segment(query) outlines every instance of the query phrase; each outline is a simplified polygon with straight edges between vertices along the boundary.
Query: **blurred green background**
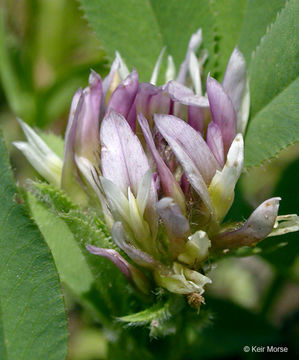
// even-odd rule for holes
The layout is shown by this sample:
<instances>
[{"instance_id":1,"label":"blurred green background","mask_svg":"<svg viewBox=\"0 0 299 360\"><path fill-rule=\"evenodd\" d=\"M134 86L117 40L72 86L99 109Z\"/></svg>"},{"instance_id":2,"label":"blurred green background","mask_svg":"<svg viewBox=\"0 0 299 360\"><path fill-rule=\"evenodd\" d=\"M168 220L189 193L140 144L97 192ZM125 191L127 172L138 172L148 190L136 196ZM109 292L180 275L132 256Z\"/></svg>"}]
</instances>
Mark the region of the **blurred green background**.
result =
<instances>
[{"instance_id":1,"label":"blurred green background","mask_svg":"<svg viewBox=\"0 0 299 360\"><path fill-rule=\"evenodd\" d=\"M86 87L90 68L96 70L103 78L109 69L101 44L87 24L77 2L73 0L20 0L16 1L2 0L0 24L0 124L10 151L13 166L18 183L23 185L26 178L38 176L20 153L11 146L12 141L24 138L15 117L20 117L32 126L60 134L65 130L71 98L77 87ZM190 330L189 348L184 351L184 359L194 358L194 354L199 354L197 358L210 359L265 358L266 353L243 353L244 345L265 345L288 346L291 357L299 353L298 341L299 335L299 245L298 232L279 238L268 238L254 250L256 255L235 258L231 257L221 260L215 268L211 265L211 276L213 283L208 289L203 314L207 319L205 327L196 329L197 336ZM260 202L271 196L282 196L280 214L294 213L299 211L299 148L298 143L282 151L279 157L260 167L247 170L238 185L234 206L228 215L229 220L245 219ZM107 349L114 341L102 332L101 324L94 323L91 315L82 308L65 288L65 297L69 315L70 347L68 360L87 360L106 359ZM148 347L163 348L163 343L172 340L167 338L160 340L152 340ZM166 359L165 355L161 349L161 358ZM126 331L134 332L134 328Z\"/></svg>"}]
</instances>

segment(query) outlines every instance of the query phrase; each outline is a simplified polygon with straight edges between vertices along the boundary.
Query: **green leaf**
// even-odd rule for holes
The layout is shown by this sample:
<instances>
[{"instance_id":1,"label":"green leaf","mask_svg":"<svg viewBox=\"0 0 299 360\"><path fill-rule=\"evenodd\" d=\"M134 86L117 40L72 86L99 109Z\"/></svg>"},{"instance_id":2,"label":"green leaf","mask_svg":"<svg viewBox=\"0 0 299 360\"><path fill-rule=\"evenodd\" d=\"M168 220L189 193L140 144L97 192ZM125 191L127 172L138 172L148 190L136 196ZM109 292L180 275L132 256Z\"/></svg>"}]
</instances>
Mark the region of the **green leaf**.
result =
<instances>
[{"instance_id":1,"label":"green leaf","mask_svg":"<svg viewBox=\"0 0 299 360\"><path fill-rule=\"evenodd\" d=\"M63 299L55 266L49 250L36 226L30 219L24 207L16 201L16 190L3 141L0 140L0 165L1 181L0 188L1 198L0 221L0 357L5 360L26 359L65 359L67 351L67 325Z\"/></svg>"},{"instance_id":2,"label":"green leaf","mask_svg":"<svg viewBox=\"0 0 299 360\"><path fill-rule=\"evenodd\" d=\"M211 20L212 14L209 0L191 0L186 2L171 0L167 1L125 0L110 1L100 0L80 0L84 11L91 26L92 26L106 51L110 61L114 58L116 49L120 52L130 67L135 66L142 80L149 81L156 60L163 47L167 46L167 52L172 55L177 66L183 61L191 34L201 27L203 30L205 47L209 50L211 57L213 53L214 41L213 24Z\"/></svg>"},{"instance_id":3,"label":"green leaf","mask_svg":"<svg viewBox=\"0 0 299 360\"><path fill-rule=\"evenodd\" d=\"M44 127L55 120L64 113L69 111L72 97L77 89L80 87L84 87L88 82L88 76L90 72L90 69L93 69L102 75L103 77L107 72L106 64L103 58L103 60L95 62L91 62L86 64L73 66L66 69L62 69L62 73L58 76L56 81L51 86L37 94L37 108L36 115L33 122L39 127ZM41 113L44 116L40 116Z\"/></svg>"},{"instance_id":4,"label":"green leaf","mask_svg":"<svg viewBox=\"0 0 299 360\"><path fill-rule=\"evenodd\" d=\"M250 63L252 53L256 48L259 43L262 36L266 33L267 27L275 21L277 16L281 9L285 6L286 0L273 0L269 1L259 0L248 0L247 2L248 4L245 13L239 41L238 40L239 47L243 54L248 64Z\"/></svg>"},{"instance_id":5,"label":"green leaf","mask_svg":"<svg viewBox=\"0 0 299 360\"><path fill-rule=\"evenodd\" d=\"M0 74L1 86L2 86L9 104L14 113L23 118L24 118L28 123L33 112L34 113L36 104L31 89L21 81L25 76L21 77L10 50L7 43L8 36L5 30L5 19L3 6L0 9ZM29 69L26 69L29 74Z\"/></svg>"},{"instance_id":6,"label":"green leaf","mask_svg":"<svg viewBox=\"0 0 299 360\"><path fill-rule=\"evenodd\" d=\"M165 43L159 30L159 26L151 5L150 1L124 0L113 1L97 0L82 0L82 5L85 13L90 23L104 47L110 60L114 59L115 51L119 50L130 66L135 66L140 72L144 80L149 80L151 72L152 71L156 60Z\"/></svg>"},{"instance_id":7,"label":"green leaf","mask_svg":"<svg viewBox=\"0 0 299 360\"><path fill-rule=\"evenodd\" d=\"M169 304L170 303L166 302L164 303L160 303L156 304L152 307L144 310L137 313L125 316L119 318L119 320L123 322L130 323L130 325L143 325L152 321L153 320L160 320L164 321L168 319L171 315L169 311Z\"/></svg>"},{"instance_id":8,"label":"green leaf","mask_svg":"<svg viewBox=\"0 0 299 360\"><path fill-rule=\"evenodd\" d=\"M251 63L250 70L250 80L252 106L251 111L252 119L250 123L246 140L246 166L252 166L257 165L261 162L274 156L283 148L299 140L299 119L296 106L298 110L298 78L299 68L298 53L299 25L297 20L299 15L299 3L296 1L289 1L277 18L276 22L271 26L267 33L262 39L260 44Z\"/></svg>"},{"instance_id":9,"label":"green leaf","mask_svg":"<svg viewBox=\"0 0 299 360\"><path fill-rule=\"evenodd\" d=\"M105 258L91 254L86 250L85 245L89 244L104 248L116 248L105 225L93 210L89 209L85 212L76 205L74 205L64 192L46 183L32 183L30 191L39 201L44 206L62 221L66 224L73 235L73 240L75 240L81 255L76 251L77 260L83 262L88 266L93 278L93 282L91 288L81 295L96 307L98 315L102 323L108 327L112 327L111 316L119 316L130 311L130 304L134 299L135 295L131 287L118 268ZM75 264L74 270L75 274L80 271ZM57 238L53 241L62 241L62 239ZM43 223L44 228L50 224ZM57 257L63 255L56 252ZM57 258L57 261L61 262L62 258ZM66 246L71 246L71 240ZM69 283L69 278L65 280ZM66 259L71 255L68 254ZM67 248L63 251L67 252Z\"/></svg>"},{"instance_id":10,"label":"green leaf","mask_svg":"<svg viewBox=\"0 0 299 360\"><path fill-rule=\"evenodd\" d=\"M214 37L213 22L211 22L212 12L211 5L209 0L192 0L185 2L172 0L168 1L150 0L154 16L157 22L163 41L163 46L167 45L167 52L172 55L178 71L180 63L184 60L188 44L191 34L201 28L203 32L203 40L204 46L209 52L211 56L214 52ZM154 57L151 64L154 64L155 59Z\"/></svg>"},{"instance_id":11,"label":"green leaf","mask_svg":"<svg viewBox=\"0 0 299 360\"><path fill-rule=\"evenodd\" d=\"M44 237L52 253L61 281L70 288L71 291L79 298L84 295L85 292L88 292L95 280L82 254L80 249L67 225L56 215L48 210L32 195L29 192L27 200L28 201L33 217Z\"/></svg>"},{"instance_id":12,"label":"green leaf","mask_svg":"<svg viewBox=\"0 0 299 360\"><path fill-rule=\"evenodd\" d=\"M299 140L299 123L298 110L299 100L298 96L299 86L299 79L296 79L272 101L259 112L251 121L246 138L245 159L245 166L249 167L254 166L277 155L283 148Z\"/></svg>"},{"instance_id":13,"label":"green leaf","mask_svg":"<svg viewBox=\"0 0 299 360\"><path fill-rule=\"evenodd\" d=\"M169 300L162 302L162 301L157 303L151 307L137 313L132 314L118 318L120 321L128 323L135 326L150 323L155 319L156 324L153 326L159 326L166 321L171 317L178 313L183 307L185 302L182 296L170 295Z\"/></svg>"},{"instance_id":14,"label":"green leaf","mask_svg":"<svg viewBox=\"0 0 299 360\"><path fill-rule=\"evenodd\" d=\"M247 0L218 0L214 1L209 1L213 16L212 21L214 32L215 46L211 55L214 53L214 61L209 59L208 58L207 70L214 72L214 76L219 77L223 75L230 56L235 46L237 45L241 30L245 13L247 2ZM205 33L202 34L205 38ZM209 19L210 23L211 19Z\"/></svg>"},{"instance_id":15,"label":"green leaf","mask_svg":"<svg viewBox=\"0 0 299 360\"><path fill-rule=\"evenodd\" d=\"M206 68L215 76L223 75L229 57L234 47L239 44L249 63L251 53L257 45L261 36L265 33L267 27L275 18L278 11L284 6L285 0L275 0L270 3L262 0L229 0L225 1L219 0L214 1L208 0L190 0L186 2L173 0L164 1L154 0L149 1L143 0L120 0L108 2L104 0L80 0L87 19L101 41L111 61L114 57L115 51L120 51L130 66L136 67L143 81L148 81L156 60L163 46L167 46L167 52L173 56L177 67L183 61L191 34L199 28L203 29L203 48L208 50L209 56Z\"/></svg>"},{"instance_id":16,"label":"green leaf","mask_svg":"<svg viewBox=\"0 0 299 360\"><path fill-rule=\"evenodd\" d=\"M261 40L260 45L258 46L251 63L249 72L250 74L251 99L252 103L251 114L253 116L277 96L298 77L299 70L298 51L299 39L298 41L299 29L298 19L299 13L299 3L295 0L290 0L278 16L275 22L269 29L266 34Z\"/></svg>"},{"instance_id":17,"label":"green leaf","mask_svg":"<svg viewBox=\"0 0 299 360\"><path fill-rule=\"evenodd\" d=\"M209 55L206 67L207 71L212 73L215 77L223 75L229 58L238 40L246 7L247 0L228 0L224 1L220 0L213 1L207 0L195 0L186 2L173 0L167 1L152 0L151 2L155 16L159 25L161 34L168 51L174 58L177 68L184 59L190 37L197 29L201 28L203 33L203 44L202 48L207 49Z\"/></svg>"}]
</instances>

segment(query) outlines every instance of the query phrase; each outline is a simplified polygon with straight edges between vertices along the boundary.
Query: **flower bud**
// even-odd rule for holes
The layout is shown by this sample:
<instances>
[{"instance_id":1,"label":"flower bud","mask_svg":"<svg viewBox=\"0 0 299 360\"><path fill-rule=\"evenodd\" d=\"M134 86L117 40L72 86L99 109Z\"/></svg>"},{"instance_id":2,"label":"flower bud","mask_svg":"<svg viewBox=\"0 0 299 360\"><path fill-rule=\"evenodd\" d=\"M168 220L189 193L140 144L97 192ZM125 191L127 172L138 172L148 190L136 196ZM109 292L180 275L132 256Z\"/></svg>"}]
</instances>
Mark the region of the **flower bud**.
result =
<instances>
[{"instance_id":1,"label":"flower bud","mask_svg":"<svg viewBox=\"0 0 299 360\"><path fill-rule=\"evenodd\" d=\"M199 264L207 258L209 254L209 249L211 246L211 242L207 235L204 231L199 230L188 238L188 240L185 246L185 251L178 255L178 260L184 264L192 266L193 268L197 268Z\"/></svg>"},{"instance_id":2,"label":"flower bud","mask_svg":"<svg viewBox=\"0 0 299 360\"><path fill-rule=\"evenodd\" d=\"M171 292L179 294L186 294L197 293L201 295L204 291L204 286L212 281L207 277L196 271L190 269L174 261L172 268L167 268L163 267L157 268L154 272L154 276L157 284L165 288Z\"/></svg>"},{"instance_id":3,"label":"flower bud","mask_svg":"<svg viewBox=\"0 0 299 360\"><path fill-rule=\"evenodd\" d=\"M28 142L17 141L13 143L15 147L19 149L24 155L41 176L51 183L58 187L60 186L61 177L62 169L62 160L55 154L35 131L28 125L21 120L19 118L18 120L26 137Z\"/></svg>"}]
</instances>

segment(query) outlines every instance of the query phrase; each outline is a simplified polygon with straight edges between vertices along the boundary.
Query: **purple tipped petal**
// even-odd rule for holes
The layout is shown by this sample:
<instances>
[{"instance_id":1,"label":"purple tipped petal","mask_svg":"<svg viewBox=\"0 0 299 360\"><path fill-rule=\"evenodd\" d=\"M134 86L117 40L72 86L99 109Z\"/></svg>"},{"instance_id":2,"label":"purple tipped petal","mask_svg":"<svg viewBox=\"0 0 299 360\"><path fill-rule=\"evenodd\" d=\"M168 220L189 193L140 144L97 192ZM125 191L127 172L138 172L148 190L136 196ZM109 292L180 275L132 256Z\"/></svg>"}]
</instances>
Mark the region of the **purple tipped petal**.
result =
<instances>
[{"instance_id":1,"label":"purple tipped petal","mask_svg":"<svg viewBox=\"0 0 299 360\"><path fill-rule=\"evenodd\" d=\"M214 79L208 75L207 84L207 92L210 105L210 109L212 116L213 120L219 127L221 131L223 140L224 150L225 156L236 134L236 117L234 108L231 100L224 90L221 84Z\"/></svg>"},{"instance_id":2,"label":"purple tipped petal","mask_svg":"<svg viewBox=\"0 0 299 360\"><path fill-rule=\"evenodd\" d=\"M277 216L279 205L280 198L276 197L277 198L272 198L265 201L257 208L253 212L248 219L239 229L222 233L212 239L212 244L213 248L220 249L230 249L237 248L243 246L254 246L258 241L262 240L270 234L274 226Z\"/></svg>"},{"instance_id":3,"label":"purple tipped petal","mask_svg":"<svg viewBox=\"0 0 299 360\"><path fill-rule=\"evenodd\" d=\"M170 82L166 84L163 88L170 96L173 101L176 101L181 103L185 105L192 105L200 107L207 107L209 106L209 102L207 98L202 96L196 95L194 94L192 90L176 81L170 81Z\"/></svg>"},{"instance_id":4,"label":"purple tipped petal","mask_svg":"<svg viewBox=\"0 0 299 360\"><path fill-rule=\"evenodd\" d=\"M223 86L226 92L229 96L232 102L237 116L238 122L241 121L241 105L246 85L246 63L244 58L241 52L236 48L235 48L229 60L226 70L223 82Z\"/></svg>"},{"instance_id":5,"label":"purple tipped petal","mask_svg":"<svg viewBox=\"0 0 299 360\"><path fill-rule=\"evenodd\" d=\"M135 101L134 101L128 114L126 118L128 123L130 126L133 132L136 133L136 114L137 116L136 109L136 105Z\"/></svg>"},{"instance_id":6,"label":"purple tipped petal","mask_svg":"<svg viewBox=\"0 0 299 360\"><path fill-rule=\"evenodd\" d=\"M190 157L202 175L207 184L210 182L219 166L216 161L212 153L200 134L182 120L172 115L155 115L155 122L160 132L172 148L175 154L179 146Z\"/></svg>"},{"instance_id":7,"label":"purple tipped petal","mask_svg":"<svg viewBox=\"0 0 299 360\"><path fill-rule=\"evenodd\" d=\"M84 99L81 110L78 115L78 127L76 131L76 141L75 148L77 156L82 156L94 162L95 155L98 151L99 143L99 121L100 115L103 115L103 106L102 83L99 75L93 71L92 71L89 78L89 85L83 92L83 97Z\"/></svg>"},{"instance_id":8,"label":"purple tipped petal","mask_svg":"<svg viewBox=\"0 0 299 360\"><path fill-rule=\"evenodd\" d=\"M185 207L185 201L184 196L180 187L173 175L169 169L164 162L156 148L152 137L148 123L144 116L141 114L138 115L138 120L148 147L153 157L156 164L160 179L165 195L172 197L178 204L183 212Z\"/></svg>"},{"instance_id":9,"label":"purple tipped petal","mask_svg":"<svg viewBox=\"0 0 299 360\"><path fill-rule=\"evenodd\" d=\"M65 136L64 153L62 175L61 184L62 188L71 190L69 189L75 184L76 187L76 182L75 177L78 177L78 173L77 168L75 164L75 145L76 135L78 123L78 118L82 108L84 102L82 89L79 89L75 94L72 101L67 127Z\"/></svg>"},{"instance_id":10,"label":"purple tipped petal","mask_svg":"<svg viewBox=\"0 0 299 360\"><path fill-rule=\"evenodd\" d=\"M190 182L194 188L199 194L206 205L211 212L210 198L208 193L207 184L209 184L217 169L220 169L219 165L217 161L206 143L203 139L201 135L190 126L180 119L170 115L156 115L154 118L159 131L171 147L177 158L183 167Z\"/></svg>"},{"instance_id":11,"label":"purple tipped petal","mask_svg":"<svg viewBox=\"0 0 299 360\"><path fill-rule=\"evenodd\" d=\"M149 288L149 284L147 279L141 271L140 271L134 266L126 261L117 251L112 249L100 248L86 244L86 248L90 253L104 257L110 260L113 264L117 266L118 268L127 279L127 280L131 282L133 286L143 293L148 294L150 289Z\"/></svg>"},{"instance_id":12,"label":"purple tipped petal","mask_svg":"<svg viewBox=\"0 0 299 360\"><path fill-rule=\"evenodd\" d=\"M108 179L120 188L126 197L129 186L136 197L137 195L138 187L143 178L144 174L150 169L148 161L143 149L138 138L132 131L124 117L116 113L112 110L103 120L101 127L100 135L102 147L101 158L102 172L104 177ZM154 206L156 195L153 182L152 183L151 190L147 201Z\"/></svg>"},{"instance_id":13,"label":"purple tipped petal","mask_svg":"<svg viewBox=\"0 0 299 360\"><path fill-rule=\"evenodd\" d=\"M65 160L70 160L70 157L74 157L73 150L75 140L77 123L78 116L81 110L83 103L83 93L82 89L78 89L73 97L70 110L68 122L66 130L65 139L65 151L64 156Z\"/></svg>"},{"instance_id":14,"label":"purple tipped petal","mask_svg":"<svg viewBox=\"0 0 299 360\"><path fill-rule=\"evenodd\" d=\"M138 88L138 73L134 70L115 90L112 94L107 107L107 113L112 109L126 118L127 118L134 103ZM135 127L134 124L129 124L134 131Z\"/></svg>"},{"instance_id":15,"label":"purple tipped petal","mask_svg":"<svg viewBox=\"0 0 299 360\"><path fill-rule=\"evenodd\" d=\"M113 239L117 246L123 250L135 263L143 267L150 268L155 268L158 264L158 262L149 255L141 250L137 248L132 244L130 243L126 237L126 235L122 225L121 222L115 222L112 228L112 235Z\"/></svg>"},{"instance_id":16,"label":"purple tipped petal","mask_svg":"<svg viewBox=\"0 0 299 360\"><path fill-rule=\"evenodd\" d=\"M99 148L99 117L103 107L102 85L101 80L99 75L92 71L89 78L89 85L83 92L80 88L74 96L71 107L68 124L66 131L65 139L64 162L62 176L62 187L66 189L71 186L74 176L78 177L78 173L75 161L75 156L84 157L94 164Z\"/></svg>"},{"instance_id":17,"label":"purple tipped petal","mask_svg":"<svg viewBox=\"0 0 299 360\"><path fill-rule=\"evenodd\" d=\"M204 130L205 122L203 111L200 107L194 106L188 106L188 124L197 131L203 134Z\"/></svg>"},{"instance_id":18,"label":"purple tipped petal","mask_svg":"<svg viewBox=\"0 0 299 360\"><path fill-rule=\"evenodd\" d=\"M138 191L139 186L142 182L144 176L150 169L149 163L138 137L133 133L125 118L121 115L111 110L109 114L103 119L101 127L100 136L102 148L101 151L101 164L103 177L109 180L127 197L128 195L128 189L129 187L136 198ZM155 211L155 206L157 199L157 194L153 178L152 179L145 210L144 218L149 224L153 237L155 237L157 226L157 217Z\"/></svg>"},{"instance_id":19,"label":"purple tipped petal","mask_svg":"<svg viewBox=\"0 0 299 360\"><path fill-rule=\"evenodd\" d=\"M182 238L188 236L190 230L188 221L182 214L177 204L170 198L165 197L158 202L156 207L159 214L163 221L168 232L171 237Z\"/></svg>"},{"instance_id":20,"label":"purple tipped petal","mask_svg":"<svg viewBox=\"0 0 299 360\"><path fill-rule=\"evenodd\" d=\"M136 105L136 110L137 114L142 113L149 121L151 116L150 111L150 105L151 101L154 97L158 95L158 88L151 84L147 83L141 83L139 86L138 94L137 94L135 103Z\"/></svg>"},{"instance_id":21,"label":"purple tipped petal","mask_svg":"<svg viewBox=\"0 0 299 360\"><path fill-rule=\"evenodd\" d=\"M224 149L222 136L221 131L218 125L213 121L208 125L207 134L207 143L209 147L213 153L216 159L222 168L224 165Z\"/></svg>"},{"instance_id":22,"label":"purple tipped petal","mask_svg":"<svg viewBox=\"0 0 299 360\"><path fill-rule=\"evenodd\" d=\"M170 198L163 198L158 202L156 207L157 211L161 218L164 224L168 237L170 244L170 250L173 258L176 258L184 249L187 238L190 233L190 229L188 220L184 217L179 208L177 204Z\"/></svg>"},{"instance_id":23,"label":"purple tipped petal","mask_svg":"<svg viewBox=\"0 0 299 360\"><path fill-rule=\"evenodd\" d=\"M93 116L97 119L101 118L105 112L103 111L104 101L102 83L100 76L94 71L92 69L89 78L89 87L87 87L84 91L86 95L87 100L87 104L88 108L90 106L92 110L93 114Z\"/></svg>"},{"instance_id":24,"label":"purple tipped petal","mask_svg":"<svg viewBox=\"0 0 299 360\"><path fill-rule=\"evenodd\" d=\"M170 97L166 94L160 89L151 84L147 83L141 83L139 87L138 93L136 97L136 108L137 114L142 113L146 117L150 124L152 123L152 117L154 113L169 113L170 109L171 103Z\"/></svg>"},{"instance_id":25,"label":"purple tipped petal","mask_svg":"<svg viewBox=\"0 0 299 360\"><path fill-rule=\"evenodd\" d=\"M90 253L104 257L108 259L116 265L126 278L130 281L131 279L131 273L129 267L130 265L116 250L103 248L99 248L95 246L90 245L86 245L86 248Z\"/></svg>"}]
</instances>

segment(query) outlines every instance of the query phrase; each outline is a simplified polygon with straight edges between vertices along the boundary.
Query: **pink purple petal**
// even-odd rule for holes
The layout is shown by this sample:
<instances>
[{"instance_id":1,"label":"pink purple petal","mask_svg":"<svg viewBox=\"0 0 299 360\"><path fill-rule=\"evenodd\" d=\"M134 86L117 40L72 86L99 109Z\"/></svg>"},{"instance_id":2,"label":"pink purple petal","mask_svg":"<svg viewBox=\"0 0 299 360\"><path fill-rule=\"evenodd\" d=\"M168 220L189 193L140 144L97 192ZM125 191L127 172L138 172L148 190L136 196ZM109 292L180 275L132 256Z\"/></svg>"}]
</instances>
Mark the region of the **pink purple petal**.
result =
<instances>
[{"instance_id":1,"label":"pink purple petal","mask_svg":"<svg viewBox=\"0 0 299 360\"><path fill-rule=\"evenodd\" d=\"M235 48L230 58L228 63L223 81L223 86L226 92L230 98L232 102L237 116L237 119L239 122L242 115L241 112L241 107L243 96L245 91L246 83L246 63L244 58L242 54L237 47Z\"/></svg>"},{"instance_id":2,"label":"pink purple petal","mask_svg":"<svg viewBox=\"0 0 299 360\"><path fill-rule=\"evenodd\" d=\"M111 96L107 108L107 113L112 109L116 112L122 115L127 118L134 103L135 99L138 89L138 73L134 70L114 91ZM130 124L131 127L134 131L134 124Z\"/></svg>"},{"instance_id":3,"label":"pink purple petal","mask_svg":"<svg viewBox=\"0 0 299 360\"><path fill-rule=\"evenodd\" d=\"M213 121L208 125L207 132L207 143L209 147L213 153L220 166L223 167L224 165L224 149L222 135L221 131L218 125Z\"/></svg>"},{"instance_id":4,"label":"pink purple petal","mask_svg":"<svg viewBox=\"0 0 299 360\"><path fill-rule=\"evenodd\" d=\"M180 187L173 175L161 157L155 146L154 141L152 137L148 123L144 116L141 114L138 115L138 120L148 147L154 159L159 175L161 184L164 192L166 196L172 197L179 205L183 210L185 206L184 202L184 196Z\"/></svg>"},{"instance_id":5,"label":"pink purple petal","mask_svg":"<svg viewBox=\"0 0 299 360\"><path fill-rule=\"evenodd\" d=\"M219 165L213 154L200 134L182 120L171 115L154 115L155 122L158 129L170 146L184 170L189 180L193 187L198 193L209 210L213 212L207 187L214 175L217 169L220 169Z\"/></svg>"},{"instance_id":6,"label":"pink purple petal","mask_svg":"<svg viewBox=\"0 0 299 360\"><path fill-rule=\"evenodd\" d=\"M127 195L128 186L130 187L134 195L137 196L138 186L144 175L149 169L149 163L139 140L132 130L124 117L112 110L106 115L102 122L100 134L100 138L102 147L101 156L101 163L103 176L111 181L120 188L123 193Z\"/></svg>"},{"instance_id":7,"label":"pink purple petal","mask_svg":"<svg viewBox=\"0 0 299 360\"><path fill-rule=\"evenodd\" d=\"M178 205L174 202L172 198L165 197L157 203L157 211L161 218L164 224L169 241L170 252L172 257L175 258L184 250L187 238L190 234L190 229L188 220L184 217Z\"/></svg>"},{"instance_id":8,"label":"pink purple petal","mask_svg":"<svg viewBox=\"0 0 299 360\"><path fill-rule=\"evenodd\" d=\"M234 108L231 100L220 83L208 75L207 84L207 92L210 105L210 109L212 116L213 121L218 125L221 131L223 140L224 150L225 156L236 134L236 117Z\"/></svg>"}]
</instances>

